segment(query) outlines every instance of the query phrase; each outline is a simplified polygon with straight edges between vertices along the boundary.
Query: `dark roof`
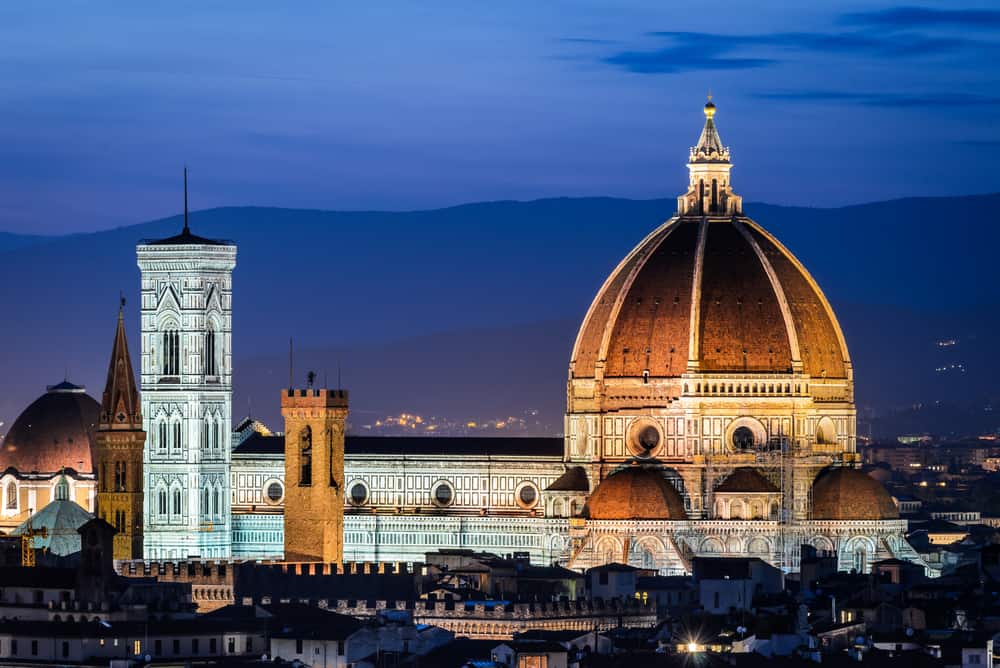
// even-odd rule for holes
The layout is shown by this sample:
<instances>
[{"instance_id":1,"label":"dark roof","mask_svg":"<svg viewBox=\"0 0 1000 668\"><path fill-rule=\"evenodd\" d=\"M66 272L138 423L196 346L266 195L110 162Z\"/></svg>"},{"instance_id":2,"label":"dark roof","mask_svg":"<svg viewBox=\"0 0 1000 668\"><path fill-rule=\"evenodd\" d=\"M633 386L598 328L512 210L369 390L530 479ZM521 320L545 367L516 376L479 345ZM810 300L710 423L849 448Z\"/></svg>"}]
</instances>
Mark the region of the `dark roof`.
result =
<instances>
[{"instance_id":1,"label":"dark roof","mask_svg":"<svg viewBox=\"0 0 1000 668\"><path fill-rule=\"evenodd\" d=\"M436 668L460 668L466 665L469 660L487 660L491 658L492 651L498 644L496 640L488 640L472 639L465 637L459 637L450 643L435 649L421 657L414 657L409 661L418 666L432 666Z\"/></svg>"},{"instance_id":2,"label":"dark roof","mask_svg":"<svg viewBox=\"0 0 1000 668\"><path fill-rule=\"evenodd\" d=\"M780 490L769 480L752 468L746 467L739 467L716 488L715 492L720 493L776 493Z\"/></svg>"},{"instance_id":3,"label":"dark roof","mask_svg":"<svg viewBox=\"0 0 1000 668\"><path fill-rule=\"evenodd\" d=\"M530 456L561 456L563 452L563 440L559 438L540 437L394 437L346 436L344 452L348 455L439 455L452 456L471 455ZM234 449L235 454L248 455L282 454L284 450L284 436L253 434Z\"/></svg>"},{"instance_id":4,"label":"dark roof","mask_svg":"<svg viewBox=\"0 0 1000 668\"><path fill-rule=\"evenodd\" d=\"M518 654L525 653L556 653L567 652L566 648L557 642L546 640L525 640L517 639L500 642L495 646L498 647L505 645L515 650Z\"/></svg>"},{"instance_id":5,"label":"dark roof","mask_svg":"<svg viewBox=\"0 0 1000 668\"><path fill-rule=\"evenodd\" d=\"M167 238L159 239L147 239L140 242L144 245L150 245L154 246L163 245L214 245L218 246L233 245L232 241L211 239L192 234L189 227L185 226L181 233Z\"/></svg>"},{"instance_id":6,"label":"dark roof","mask_svg":"<svg viewBox=\"0 0 1000 668\"><path fill-rule=\"evenodd\" d=\"M536 629L516 634L515 641L535 641L542 640L560 643L568 643L581 637L589 635L594 632L592 630L566 629L554 630Z\"/></svg>"},{"instance_id":7,"label":"dark roof","mask_svg":"<svg viewBox=\"0 0 1000 668\"><path fill-rule=\"evenodd\" d=\"M639 569L630 565L613 562L591 568L587 570L587 573L594 572L600 572L604 571L611 572L634 572L639 570Z\"/></svg>"},{"instance_id":8,"label":"dark roof","mask_svg":"<svg viewBox=\"0 0 1000 668\"><path fill-rule=\"evenodd\" d=\"M28 568L18 566L0 566L0 587L26 587L44 589L76 589L77 575L76 569L70 568L40 567Z\"/></svg>"},{"instance_id":9,"label":"dark roof","mask_svg":"<svg viewBox=\"0 0 1000 668\"><path fill-rule=\"evenodd\" d=\"M545 491L574 491L589 492L590 488L589 481L585 471L581 466L575 466L569 468L558 478L553 483L547 487Z\"/></svg>"},{"instance_id":10,"label":"dark roof","mask_svg":"<svg viewBox=\"0 0 1000 668\"><path fill-rule=\"evenodd\" d=\"M307 638L329 640L344 640L359 629L362 624L355 618L308 605L291 603L285 604L262 605L261 607L273 615L271 636L282 638Z\"/></svg>"},{"instance_id":11,"label":"dark roof","mask_svg":"<svg viewBox=\"0 0 1000 668\"><path fill-rule=\"evenodd\" d=\"M693 561L694 580L709 579L719 579L728 578L737 579L749 578L751 574L751 564L758 562L764 563L759 558L753 557L696 557Z\"/></svg>"}]
</instances>

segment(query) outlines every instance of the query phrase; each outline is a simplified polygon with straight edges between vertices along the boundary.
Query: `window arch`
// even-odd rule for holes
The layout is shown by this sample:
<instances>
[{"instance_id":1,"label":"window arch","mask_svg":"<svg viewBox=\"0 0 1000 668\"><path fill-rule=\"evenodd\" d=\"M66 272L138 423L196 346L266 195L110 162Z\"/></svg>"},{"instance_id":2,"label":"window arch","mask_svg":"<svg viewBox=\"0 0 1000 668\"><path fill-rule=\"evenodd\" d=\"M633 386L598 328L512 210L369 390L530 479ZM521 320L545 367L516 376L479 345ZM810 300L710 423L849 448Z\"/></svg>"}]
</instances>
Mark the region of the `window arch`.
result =
<instances>
[{"instance_id":1,"label":"window arch","mask_svg":"<svg viewBox=\"0 0 1000 668\"><path fill-rule=\"evenodd\" d=\"M219 376L217 348L217 337L215 327L210 322L205 333L204 368L204 374L208 376Z\"/></svg>"},{"instance_id":2,"label":"window arch","mask_svg":"<svg viewBox=\"0 0 1000 668\"><path fill-rule=\"evenodd\" d=\"M182 496L180 486L173 488L172 497L172 514L179 517L182 513Z\"/></svg>"},{"instance_id":3,"label":"window arch","mask_svg":"<svg viewBox=\"0 0 1000 668\"><path fill-rule=\"evenodd\" d=\"M161 418L157 423L156 434L156 446L158 450L166 450L168 446L168 425L166 420Z\"/></svg>"},{"instance_id":4,"label":"window arch","mask_svg":"<svg viewBox=\"0 0 1000 668\"><path fill-rule=\"evenodd\" d=\"M312 482L312 429L307 425L301 431L299 436L300 456L300 486L311 486Z\"/></svg>"},{"instance_id":5,"label":"window arch","mask_svg":"<svg viewBox=\"0 0 1000 668\"><path fill-rule=\"evenodd\" d=\"M10 481L6 487L6 500L5 505L6 509L11 510L16 509L18 504L17 486L14 481Z\"/></svg>"},{"instance_id":6,"label":"window arch","mask_svg":"<svg viewBox=\"0 0 1000 668\"><path fill-rule=\"evenodd\" d=\"M214 489L213 500L213 515L216 517L221 517L223 512L222 505L222 496L221 485L217 482Z\"/></svg>"},{"instance_id":7,"label":"window arch","mask_svg":"<svg viewBox=\"0 0 1000 668\"><path fill-rule=\"evenodd\" d=\"M162 518L168 515L168 499L167 490L162 487L158 490L157 497L157 509L158 513Z\"/></svg>"},{"instance_id":8,"label":"window arch","mask_svg":"<svg viewBox=\"0 0 1000 668\"><path fill-rule=\"evenodd\" d=\"M180 375L180 334L175 324L167 324L162 334L161 363L161 374L168 376L176 376Z\"/></svg>"},{"instance_id":9,"label":"window arch","mask_svg":"<svg viewBox=\"0 0 1000 668\"><path fill-rule=\"evenodd\" d=\"M208 519L211 515L210 502L209 487L206 483L202 490L202 494L201 513L203 518Z\"/></svg>"}]
</instances>

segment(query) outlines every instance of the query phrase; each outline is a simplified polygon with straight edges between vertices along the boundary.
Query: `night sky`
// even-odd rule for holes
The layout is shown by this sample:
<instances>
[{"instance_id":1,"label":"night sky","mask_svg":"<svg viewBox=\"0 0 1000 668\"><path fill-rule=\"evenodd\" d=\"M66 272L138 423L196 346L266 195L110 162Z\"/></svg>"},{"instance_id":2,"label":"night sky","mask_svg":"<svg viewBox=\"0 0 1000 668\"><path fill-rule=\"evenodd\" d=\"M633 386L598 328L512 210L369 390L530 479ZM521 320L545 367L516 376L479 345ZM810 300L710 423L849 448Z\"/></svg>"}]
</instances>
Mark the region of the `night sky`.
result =
<instances>
[{"instance_id":1,"label":"night sky","mask_svg":"<svg viewBox=\"0 0 1000 668\"><path fill-rule=\"evenodd\" d=\"M656 2L327 3L240 2L238 6L212 2L126 3L61 1L0 4L0 231L58 233L104 229L173 214L180 208L180 167L191 166L192 206L261 205L334 209L419 209L474 201L568 196L673 197L684 187L686 149L697 139L705 93L714 92L722 138L733 148L735 189L752 202L828 206L916 195L968 194L1000 190L997 58L1000 54L1000 14L990 2L928 2L919 7L853 2L662 3Z\"/></svg>"}]
</instances>

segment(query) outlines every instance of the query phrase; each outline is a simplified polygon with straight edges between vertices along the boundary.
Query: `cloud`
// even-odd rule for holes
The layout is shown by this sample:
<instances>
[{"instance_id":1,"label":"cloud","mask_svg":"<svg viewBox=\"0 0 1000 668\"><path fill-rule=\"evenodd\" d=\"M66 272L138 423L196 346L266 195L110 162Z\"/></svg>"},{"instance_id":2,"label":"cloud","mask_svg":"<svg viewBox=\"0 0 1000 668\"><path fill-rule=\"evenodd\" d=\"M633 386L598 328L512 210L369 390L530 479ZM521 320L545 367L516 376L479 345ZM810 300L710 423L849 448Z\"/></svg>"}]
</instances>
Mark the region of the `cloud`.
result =
<instances>
[{"instance_id":1,"label":"cloud","mask_svg":"<svg viewBox=\"0 0 1000 668\"><path fill-rule=\"evenodd\" d=\"M968 107L989 107L1000 106L1000 97L962 94L941 94L937 93L923 94L868 93L846 91L813 91L781 91L758 93L753 96L759 99L812 102L810 101L855 103L867 106L902 109L911 108L945 108Z\"/></svg>"},{"instance_id":2,"label":"cloud","mask_svg":"<svg viewBox=\"0 0 1000 668\"><path fill-rule=\"evenodd\" d=\"M844 14L841 18L841 23L893 29L902 29L932 27L1000 28L1000 11L992 10L952 9L938 9L904 6L884 10Z\"/></svg>"},{"instance_id":3,"label":"cloud","mask_svg":"<svg viewBox=\"0 0 1000 668\"><path fill-rule=\"evenodd\" d=\"M747 69L770 66L781 62L780 51L795 51L895 58L917 57L957 51L981 43L974 40L957 37L941 37L909 32L854 31L833 33L787 32L753 35L730 35L694 32L651 32L649 36L667 41L668 45L645 50L630 49L601 58L603 62L632 72L643 73L673 73L702 70Z\"/></svg>"}]
</instances>

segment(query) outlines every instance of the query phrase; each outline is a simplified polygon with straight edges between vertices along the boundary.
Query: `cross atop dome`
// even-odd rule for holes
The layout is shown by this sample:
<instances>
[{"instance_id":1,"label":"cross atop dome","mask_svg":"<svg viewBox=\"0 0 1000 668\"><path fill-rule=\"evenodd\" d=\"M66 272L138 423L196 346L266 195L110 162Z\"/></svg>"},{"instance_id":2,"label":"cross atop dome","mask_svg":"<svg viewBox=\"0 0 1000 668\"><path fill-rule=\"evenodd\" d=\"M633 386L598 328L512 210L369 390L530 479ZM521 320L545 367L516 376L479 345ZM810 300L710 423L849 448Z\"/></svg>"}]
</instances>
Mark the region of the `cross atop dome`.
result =
<instances>
[{"instance_id":1,"label":"cross atop dome","mask_svg":"<svg viewBox=\"0 0 1000 668\"><path fill-rule=\"evenodd\" d=\"M732 167L729 148L724 146L713 119L717 110L710 93L704 107L705 123L697 144L690 149L688 164L689 174L689 190L678 198L678 215L715 216L727 216L742 215L742 198L733 193L730 183L730 171Z\"/></svg>"}]
</instances>

